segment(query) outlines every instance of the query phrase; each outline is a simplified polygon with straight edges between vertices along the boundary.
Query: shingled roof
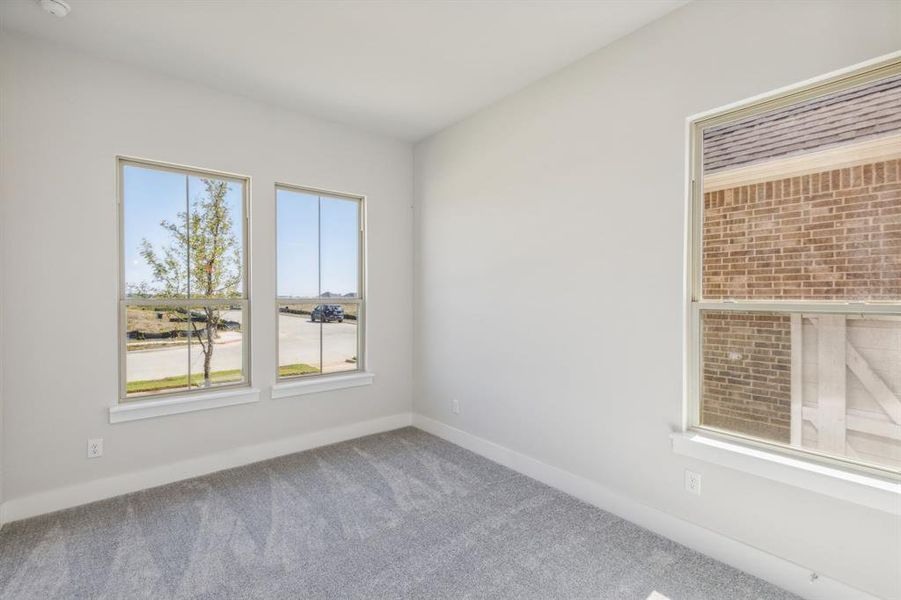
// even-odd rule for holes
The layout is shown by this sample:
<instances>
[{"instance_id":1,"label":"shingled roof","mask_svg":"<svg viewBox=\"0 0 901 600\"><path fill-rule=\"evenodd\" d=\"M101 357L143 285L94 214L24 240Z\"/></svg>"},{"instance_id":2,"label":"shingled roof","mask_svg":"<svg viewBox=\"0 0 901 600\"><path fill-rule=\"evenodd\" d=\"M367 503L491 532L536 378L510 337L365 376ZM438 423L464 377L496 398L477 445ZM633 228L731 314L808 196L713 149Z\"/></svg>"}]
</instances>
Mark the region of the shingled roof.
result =
<instances>
[{"instance_id":1,"label":"shingled roof","mask_svg":"<svg viewBox=\"0 0 901 600\"><path fill-rule=\"evenodd\" d=\"M705 173L712 173L780 157L785 157L813 150L817 150L901 131L901 74L810 100L784 108L706 129L703 136L704 164Z\"/></svg>"}]
</instances>

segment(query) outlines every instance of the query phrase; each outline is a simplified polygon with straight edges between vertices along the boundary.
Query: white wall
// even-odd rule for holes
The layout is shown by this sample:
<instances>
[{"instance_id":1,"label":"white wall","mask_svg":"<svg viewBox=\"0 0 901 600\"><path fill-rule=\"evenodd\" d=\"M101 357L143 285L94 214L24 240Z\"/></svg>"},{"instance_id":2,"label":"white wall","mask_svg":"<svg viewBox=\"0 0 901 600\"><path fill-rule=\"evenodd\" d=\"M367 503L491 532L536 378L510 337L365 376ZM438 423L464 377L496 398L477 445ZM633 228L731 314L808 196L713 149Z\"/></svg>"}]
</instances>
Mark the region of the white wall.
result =
<instances>
[{"instance_id":1,"label":"white wall","mask_svg":"<svg viewBox=\"0 0 901 600\"><path fill-rule=\"evenodd\" d=\"M901 48L901 4L894 2L829 2L699 2L691 4L419 144L415 149L416 239L414 353L414 411L600 483L628 497L881 596L901 598L901 522L885 514L672 454L669 434L680 425L682 378L684 132L687 116ZM683 492L683 471L688 466L703 473L703 496ZM451 398L460 399L461 415L451 413Z\"/></svg>"},{"instance_id":2,"label":"white wall","mask_svg":"<svg viewBox=\"0 0 901 600\"><path fill-rule=\"evenodd\" d=\"M6 70L0 65L0 528L3 524L2 511L2 505L4 497L3 477L4 451L3 416L4 409L3 401L3 317L4 263L3 259L4 251L2 223L5 215L3 207L3 197L5 197L5 191L2 186L6 176L5 169L6 162L5 157L6 153L5 144L7 125L3 117L4 94L2 87L2 73ZM0 49L5 45L5 34L0 30Z\"/></svg>"},{"instance_id":3,"label":"white wall","mask_svg":"<svg viewBox=\"0 0 901 600\"><path fill-rule=\"evenodd\" d=\"M411 403L412 203L412 146L113 63L96 60L11 36L2 45L2 170L0 228L3 280L2 319L4 487L7 502L51 489L168 464L231 449L409 411ZM117 269L116 154L122 154L246 174L252 177L252 254L253 384L264 392L260 403L110 425L107 410L117 399ZM274 380L275 348L274 181L368 194L369 240L368 365L377 376L372 386L271 401L267 393ZM87 438L104 437L104 457L85 459Z\"/></svg>"}]
</instances>

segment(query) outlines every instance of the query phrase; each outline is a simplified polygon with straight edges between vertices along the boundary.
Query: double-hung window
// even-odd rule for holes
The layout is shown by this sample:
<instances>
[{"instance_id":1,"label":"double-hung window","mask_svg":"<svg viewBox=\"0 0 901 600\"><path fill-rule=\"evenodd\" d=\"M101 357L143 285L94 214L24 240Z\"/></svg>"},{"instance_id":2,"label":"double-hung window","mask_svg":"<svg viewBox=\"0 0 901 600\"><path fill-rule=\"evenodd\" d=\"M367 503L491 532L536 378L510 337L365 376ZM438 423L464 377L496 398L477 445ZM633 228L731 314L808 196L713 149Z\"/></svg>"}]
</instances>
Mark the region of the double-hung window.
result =
<instances>
[{"instance_id":1,"label":"double-hung window","mask_svg":"<svg viewBox=\"0 0 901 600\"><path fill-rule=\"evenodd\" d=\"M691 126L692 172L689 368L689 424L694 428L822 460L880 472L898 472L901 467L901 63L896 58L761 101L700 118Z\"/></svg>"},{"instance_id":2,"label":"double-hung window","mask_svg":"<svg viewBox=\"0 0 901 600\"><path fill-rule=\"evenodd\" d=\"M350 372L364 370L363 339L365 312L363 256L364 240L363 198L279 184L276 188L277 218L277 334L278 378L282 380Z\"/></svg>"},{"instance_id":3,"label":"double-hung window","mask_svg":"<svg viewBox=\"0 0 901 600\"><path fill-rule=\"evenodd\" d=\"M249 305L247 271L247 250L248 178L220 173L125 159L119 159L120 248L120 402L153 396L174 395L249 384L249 344L244 342L249 329Z\"/></svg>"}]
</instances>

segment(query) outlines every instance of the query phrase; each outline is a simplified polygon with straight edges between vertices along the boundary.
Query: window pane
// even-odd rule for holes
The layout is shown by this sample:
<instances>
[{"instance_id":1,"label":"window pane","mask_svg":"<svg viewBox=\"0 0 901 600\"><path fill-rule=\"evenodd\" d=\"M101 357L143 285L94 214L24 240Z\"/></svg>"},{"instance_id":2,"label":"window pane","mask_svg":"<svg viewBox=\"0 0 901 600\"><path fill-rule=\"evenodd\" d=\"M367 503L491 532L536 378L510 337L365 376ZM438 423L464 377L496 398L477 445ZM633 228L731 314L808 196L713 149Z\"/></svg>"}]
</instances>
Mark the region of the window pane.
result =
<instances>
[{"instance_id":1,"label":"window pane","mask_svg":"<svg viewBox=\"0 0 901 600\"><path fill-rule=\"evenodd\" d=\"M359 298L360 262L360 201L311 194L277 188L278 220L278 297L283 298L321 297L326 298ZM358 370L357 320L359 311L357 306L337 301L333 304L319 303L283 303L278 308L279 347L279 377L287 377Z\"/></svg>"},{"instance_id":2,"label":"window pane","mask_svg":"<svg viewBox=\"0 0 901 600\"><path fill-rule=\"evenodd\" d=\"M895 76L705 129L703 133L703 297L711 299L897 300L901 295L901 114L901 76Z\"/></svg>"},{"instance_id":3,"label":"window pane","mask_svg":"<svg viewBox=\"0 0 901 600\"><path fill-rule=\"evenodd\" d=\"M789 315L721 312L704 312L702 330L703 365L701 407L701 424L779 442L790 443L791 363L791 325Z\"/></svg>"},{"instance_id":4,"label":"window pane","mask_svg":"<svg viewBox=\"0 0 901 600\"><path fill-rule=\"evenodd\" d=\"M235 383L244 381L243 370L243 327L244 317L241 306L196 307L190 310L191 343L190 347L191 373L191 384L193 388L202 388Z\"/></svg>"},{"instance_id":5,"label":"window pane","mask_svg":"<svg viewBox=\"0 0 901 600\"><path fill-rule=\"evenodd\" d=\"M319 373L321 364L320 356L321 344L321 323L312 321L312 314L317 304L281 304L278 308L278 342L279 376L286 377Z\"/></svg>"},{"instance_id":6,"label":"window pane","mask_svg":"<svg viewBox=\"0 0 901 600\"><path fill-rule=\"evenodd\" d=\"M319 196L277 188L277 275L278 285L277 296L282 297L315 297L319 295Z\"/></svg>"},{"instance_id":7,"label":"window pane","mask_svg":"<svg viewBox=\"0 0 901 600\"><path fill-rule=\"evenodd\" d=\"M188 176L188 196L190 204L190 294L192 298L233 298L242 296L243 236L243 184L208 177Z\"/></svg>"},{"instance_id":8,"label":"window pane","mask_svg":"<svg viewBox=\"0 0 901 600\"><path fill-rule=\"evenodd\" d=\"M702 357L701 424L762 439L896 469L901 467L901 341L901 318L885 316L728 312L704 311L702 315Z\"/></svg>"},{"instance_id":9,"label":"window pane","mask_svg":"<svg viewBox=\"0 0 901 600\"><path fill-rule=\"evenodd\" d=\"M150 307L127 306L126 311L125 348L126 392L128 397L138 397L156 393L175 392L188 389L189 347L189 327L187 311L171 306Z\"/></svg>"},{"instance_id":10,"label":"window pane","mask_svg":"<svg viewBox=\"0 0 901 600\"><path fill-rule=\"evenodd\" d=\"M359 268L359 237L360 228L359 201L325 197L321 197L321 258L320 262L321 276L321 296L326 297L354 297L358 296Z\"/></svg>"},{"instance_id":11,"label":"window pane","mask_svg":"<svg viewBox=\"0 0 901 600\"><path fill-rule=\"evenodd\" d=\"M322 369L324 373L330 373L356 370L358 353L357 323L358 305L330 305L332 309L331 318L324 319L322 323Z\"/></svg>"},{"instance_id":12,"label":"window pane","mask_svg":"<svg viewBox=\"0 0 901 600\"><path fill-rule=\"evenodd\" d=\"M187 244L185 235L187 212L185 175L171 172L126 165L123 169L123 229L125 292L127 297L184 297L187 292Z\"/></svg>"}]
</instances>

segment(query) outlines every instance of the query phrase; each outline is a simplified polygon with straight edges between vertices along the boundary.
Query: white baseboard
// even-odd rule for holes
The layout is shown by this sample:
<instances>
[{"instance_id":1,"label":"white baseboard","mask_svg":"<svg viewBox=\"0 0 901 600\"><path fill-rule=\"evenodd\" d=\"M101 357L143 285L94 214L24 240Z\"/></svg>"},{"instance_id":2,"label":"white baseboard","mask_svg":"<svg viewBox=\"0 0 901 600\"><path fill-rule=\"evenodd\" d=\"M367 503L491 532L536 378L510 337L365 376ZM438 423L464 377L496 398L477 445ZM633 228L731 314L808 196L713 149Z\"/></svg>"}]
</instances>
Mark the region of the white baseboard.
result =
<instances>
[{"instance_id":1,"label":"white baseboard","mask_svg":"<svg viewBox=\"0 0 901 600\"><path fill-rule=\"evenodd\" d=\"M631 500L594 481L547 464L523 454L422 415L413 414L414 426L573 496L713 558L772 583L799 596L813 600L879 600L874 596L820 574L814 583L810 582L811 570L759 549L656 509Z\"/></svg>"},{"instance_id":2,"label":"white baseboard","mask_svg":"<svg viewBox=\"0 0 901 600\"><path fill-rule=\"evenodd\" d=\"M11 499L0 505L0 525L7 523L112 497L285 455L411 425L411 413L403 413L303 434L260 444L240 447L217 453L133 473L119 475L46 491L24 497Z\"/></svg>"}]
</instances>

